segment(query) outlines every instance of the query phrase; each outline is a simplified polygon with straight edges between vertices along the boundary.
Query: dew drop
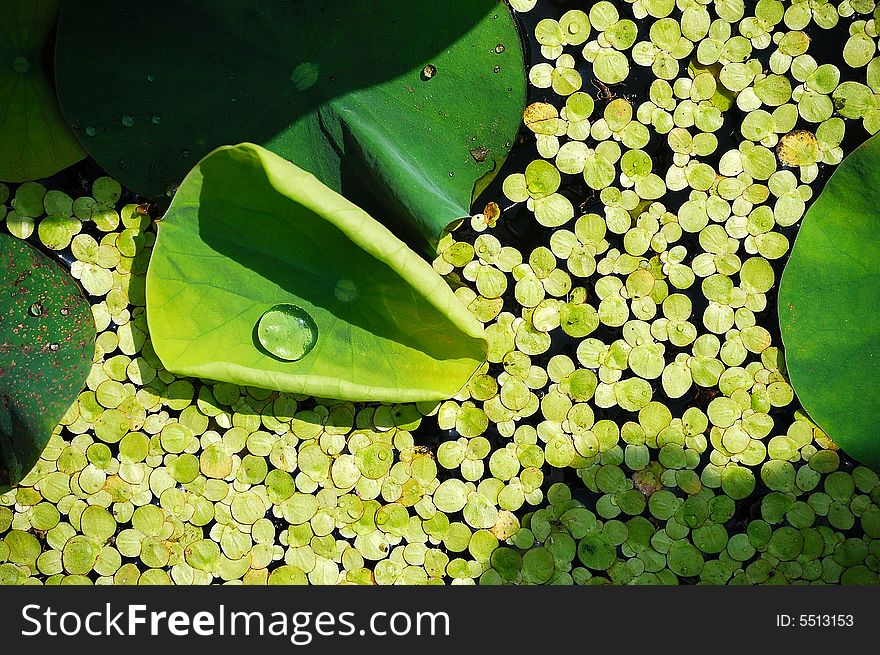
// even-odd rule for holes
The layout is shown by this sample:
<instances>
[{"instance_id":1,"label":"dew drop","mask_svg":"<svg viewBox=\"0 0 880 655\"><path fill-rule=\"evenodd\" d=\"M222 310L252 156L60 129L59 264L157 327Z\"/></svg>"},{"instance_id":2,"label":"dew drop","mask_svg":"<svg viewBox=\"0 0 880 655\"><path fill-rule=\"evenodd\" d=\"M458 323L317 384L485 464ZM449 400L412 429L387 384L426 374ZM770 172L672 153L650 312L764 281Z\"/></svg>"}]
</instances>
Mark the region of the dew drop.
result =
<instances>
[{"instance_id":1,"label":"dew drop","mask_svg":"<svg viewBox=\"0 0 880 655\"><path fill-rule=\"evenodd\" d=\"M60 347L58 343L52 343L49 345L49 349L53 352L58 352L59 348Z\"/></svg>"},{"instance_id":2,"label":"dew drop","mask_svg":"<svg viewBox=\"0 0 880 655\"><path fill-rule=\"evenodd\" d=\"M428 64L422 69L421 76L422 80L426 81L432 79L436 75L437 69L433 64Z\"/></svg>"},{"instance_id":3,"label":"dew drop","mask_svg":"<svg viewBox=\"0 0 880 655\"><path fill-rule=\"evenodd\" d=\"M351 302L358 297L358 292L356 284L351 279L340 279L336 285L334 291L336 298L342 302Z\"/></svg>"},{"instance_id":4,"label":"dew drop","mask_svg":"<svg viewBox=\"0 0 880 655\"><path fill-rule=\"evenodd\" d=\"M161 122L161 116L155 115L153 115L151 120L154 125L159 125Z\"/></svg>"},{"instance_id":5,"label":"dew drop","mask_svg":"<svg viewBox=\"0 0 880 655\"><path fill-rule=\"evenodd\" d=\"M500 54L504 52L505 52L506 48L504 44L500 43L499 42L494 49L495 53Z\"/></svg>"},{"instance_id":6,"label":"dew drop","mask_svg":"<svg viewBox=\"0 0 880 655\"><path fill-rule=\"evenodd\" d=\"M42 302L38 301L30 305L29 312L30 315L36 317L42 316L44 309Z\"/></svg>"},{"instance_id":7,"label":"dew drop","mask_svg":"<svg viewBox=\"0 0 880 655\"><path fill-rule=\"evenodd\" d=\"M60 313L64 316L68 316L70 313L70 309L66 306L65 306L60 309Z\"/></svg>"},{"instance_id":8,"label":"dew drop","mask_svg":"<svg viewBox=\"0 0 880 655\"><path fill-rule=\"evenodd\" d=\"M306 356L315 346L318 336L318 328L313 318L304 310L296 305L288 304L279 304L272 307L261 316L257 325L257 337L261 346L267 351L276 357L285 361L297 361Z\"/></svg>"},{"instance_id":9,"label":"dew drop","mask_svg":"<svg viewBox=\"0 0 880 655\"><path fill-rule=\"evenodd\" d=\"M132 127L135 121L133 116L127 114L122 116L121 121L122 125L126 127Z\"/></svg>"},{"instance_id":10,"label":"dew drop","mask_svg":"<svg viewBox=\"0 0 880 655\"><path fill-rule=\"evenodd\" d=\"M148 82L152 82L155 81L155 77L151 74L146 75L146 79Z\"/></svg>"},{"instance_id":11,"label":"dew drop","mask_svg":"<svg viewBox=\"0 0 880 655\"><path fill-rule=\"evenodd\" d=\"M317 64L306 62L298 65L291 74L290 80L298 91L304 91L315 85L319 81L320 72Z\"/></svg>"},{"instance_id":12,"label":"dew drop","mask_svg":"<svg viewBox=\"0 0 880 655\"><path fill-rule=\"evenodd\" d=\"M12 67L15 72L23 74L28 72L31 67L31 63L26 57L22 56L18 56L13 59Z\"/></svg>"},{"instance_id":13,"label":"dew drop","mask_svg":"<svg viewBox=\"0 0 880 655\"><path fill-rule=\"evenodd\" d=\"M96 127L88 126L85 129L85 134L90 137L94 137L97 133Z\"/></svg>"}]
</instances>

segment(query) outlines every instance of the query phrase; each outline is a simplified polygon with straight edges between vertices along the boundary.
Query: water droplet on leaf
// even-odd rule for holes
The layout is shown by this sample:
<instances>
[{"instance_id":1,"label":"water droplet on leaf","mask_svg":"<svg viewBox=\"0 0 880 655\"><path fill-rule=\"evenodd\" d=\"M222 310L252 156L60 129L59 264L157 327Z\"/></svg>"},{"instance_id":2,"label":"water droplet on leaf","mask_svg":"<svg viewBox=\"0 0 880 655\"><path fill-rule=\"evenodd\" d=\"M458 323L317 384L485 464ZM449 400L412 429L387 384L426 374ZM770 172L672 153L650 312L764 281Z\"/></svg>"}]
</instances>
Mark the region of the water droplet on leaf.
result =
<instances>
[{"instance_id":1,"label":"water droplet on leaf","mask_svg":"<svg viewBox=\"0 0 880 655\"><path fill-rule=\"evenodd\" d=\"M127 114L122 116L121 121L123 126L128 127L132 127L134 124L134 117Z\"/></svg>"},{"instance_id":2,"label":"water droplet on leaf","mask_svg":"<svg viewBox=\"0 0 880 655\"><path fill-rule=\"evenodd\" d=\"M257 327L257 336L262 347L277 358L287 361L297 361L307 355L315 346L318 336L318 328L313 318L304 310L296 305L288 304L279 304L272 307L263 314L259 320Z\"/></svg>"},{"instance_id":3,"label":"water droplet on leaf","mask_svg":"<svg viewBox=\"0 0 880 655\"><path fill-rule=\"evenodd\" d=\"M432 64L427 64L423 69L421 73L422 80L426 81L431 79L435 76L437 71L436 67Z\"/></svg>"},{"instance_id":4,"label":"water droplet on leaf","mask_svg":"<svg viewBox=\"0 0 880 655\"><path fill-rule=\"evenodd\" d=\"M15 72L23 74L29 71L31 66L30 61L26 57L22 56L18 56L13 59L12 67Z\"/></svg>"},{"instance_id":5,"label":"water droplet on leaf","mask_svg":"<svg viewBox=\"0 0 880 655\"><path fill-rule=\"evenodd\" d=\"M337 299L343 302L351 302L358 297L357 287L353 281L349 279L340 279L336 285L335 290L335 295Z\"/></svg>"},{"instance_id":6,"label":"water droplet on leaf","mask_svg":"<svg viewBox=\"0 0 880 655\"><path fill-rule=\"evenodd\" d=\"M305 91L317 83L319 76L319 70L316 64L307 62L298 65L293 71L290 78L296 89L300 91Z\"/></svg>"},{"instance_id":7,"label":"water droplet on leaf","mask_svg":"<svg viewBox=\"0 0 880 655\"><path fill-rule=\"evenodd\" d=\"M90 137L94 137L95 136L97 132L96 128L95 128L91 126L87 126L85 129L85 134Z\"/></svg>"},{"instance_id":8,"label":"water droplet on leaf","mask_svg":"<svg viewBox=\"0 0 880 655\"><path fill-rule=\"evenodd\" d=\"M35 317L39 317L43 314L44 308L42 302L38 301L30 305L29 311L30 315Z\"/></svg>"}]
</instances>

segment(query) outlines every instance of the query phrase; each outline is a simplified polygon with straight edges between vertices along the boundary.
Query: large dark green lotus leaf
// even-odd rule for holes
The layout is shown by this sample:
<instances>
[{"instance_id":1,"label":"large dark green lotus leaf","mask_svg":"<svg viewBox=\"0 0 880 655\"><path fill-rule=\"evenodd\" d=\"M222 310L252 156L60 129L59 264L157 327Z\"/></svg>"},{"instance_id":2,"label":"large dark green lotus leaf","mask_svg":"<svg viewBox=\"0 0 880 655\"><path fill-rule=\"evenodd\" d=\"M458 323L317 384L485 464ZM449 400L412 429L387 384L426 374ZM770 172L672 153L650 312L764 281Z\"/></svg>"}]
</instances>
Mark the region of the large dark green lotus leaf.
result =
<instances>
[{"instance_id":1,"label":"large dark green lotus leaf","mask_svg":"<svg viewBox=\"0 0 880 655\"><path fill-rule=\"evenodd\" d=\"M17 483L36 463L52 432L83 387L92 362L96 332L89 304L72 278L59 266L25 242L11 236L0 234L0 486Z\"/></svg>"},{"instance_id":2,"label":"large dark green lotus leaf","mask_svg":"<svg viewBox=\"0 0 880 655\"><path fill-rule=\"evenodd\" d=\"M82 0L66 4L60 23L56 65L60 103L69 120L84 127L81 137L87 150L109 173L137 192L154 198L179 182L197 159L223 144L256 142L316 175L322 182L383 219L403 225L405 237L416 236L431 247L447 225L469 214L473 197L500 167L518 130L525 98L525 71L519 36L509 8L495 0L194 0L155 0L145 1ZM114 47L95 47L95 35L112 35Z\"/></svg>"},{"instance_id":3,"label":"large dark green lotus leaf","mask_svg":"<svg viewBox=\"0 0 880 655\"><path fill-rule=\"evenodd\" d=\"M201 161L184 179L160 225L146 280L147 318L153 346L165 368L175 373L271 389L349 400L398 402L447 399L459 391L485 359L487 346L481 326L430 265L367 213L295 165L255 144L221 147ZM264 315L278 305L298 308L299 313L313 328L317 337L299 360L281 357L271 344L296 350L302 343L300 330L285 343L283 329L269 343L261 338Z\"/></svg>"},{"instance_id":4,"label":"large dark green lotus leaf","mask_svg":"<svg viewBox=\"0 0 880 655\"><path fill-rule=\"evenodd\" d=\"M877 195L880 184L880 138L873 137L847 157L834 173L805 216L781 282L779 301L779 311L787 364L792 384L804 408L833 441L862 463L880 469L880 327L880 217Z\"/></svg>"},{"instance_id":5,"label":"large dark green lotus leaf","mask_svg":"<svg viewBox=\"0 0 880 655\"><path fill-rule=\"evenodd\" d=\"M62 116L55 94L48 81L44 61L48 42L57 21L61 0L0 0L0 181L19 182L47 177L85 158L85 153Z\"/></svg>"}]
</instances>

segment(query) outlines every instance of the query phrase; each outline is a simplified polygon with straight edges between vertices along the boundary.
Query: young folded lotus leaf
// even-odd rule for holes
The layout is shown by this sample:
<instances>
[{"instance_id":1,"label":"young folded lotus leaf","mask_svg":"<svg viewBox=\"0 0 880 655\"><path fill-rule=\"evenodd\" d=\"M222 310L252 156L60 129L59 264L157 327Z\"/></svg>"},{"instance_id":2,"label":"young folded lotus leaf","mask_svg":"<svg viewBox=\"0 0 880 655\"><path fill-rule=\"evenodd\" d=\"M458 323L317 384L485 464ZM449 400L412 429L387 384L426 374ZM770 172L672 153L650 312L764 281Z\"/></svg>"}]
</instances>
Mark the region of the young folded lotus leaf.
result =
<instances>
[{"instance_id":1,"label":"young folded lotus leaf","mask_svg":"<svg viewBox=\"0 0 880 655\"><path fill-rule=\"evenodd\" d=\"M156 198L180 181L195 161L220 145L255 141L312 173L326 185L369 210L382 207L375 215L400 224L407 236L433 250L447 225L470 215L471 202L500 168L517 133L525 101L525 71L519 35L508 7L495 0L413 0L403 3L394 0L196 1L110 2L106 0L84 0L66 5L60 24L56 66L60 101L68 120L86 126L82 140L87 150L110 174L138 193ZM113 34L116 41L137 46L106 50L94 47L94 34ZM191 34L182 35L180 25L198 26Z\"/></svg>"},{"instance_id":2,"label":"young folded lotus leaf","mask_svg":"<svg viewBox=\"0 0 880 655\"><path fill-rule=\"evenodd\" d=\"M880 309L877 299L880 294L880 218L875 195L880 183L880 138L872 137L844 160L805 216L781 282L779 301L779 312L788 368L792 384L804 408L830 438L858 460L876 469L880 467L880 442L876 428L879 413L876 399L880 391Z\"/></svg>"},{"instance_id":3,"label":"young folded lotus leaf","mask_svg":"<svg viewBox=\"0 0 880 655\"><path fill-rule=\"evenodd\" d=\"M18 182L47 177L81 160L85 155L79 143L66 124L44 67L45 51L57 21L61 0L0 0L0 84L3 100L0 104L0 180Z\"/></svg>"},{"instance_id":4,"label":"young folded lotus leaf","mask_svg":"<svg viewBox=\"0 0 880 655\"><path fill-rule=\"evenodd\" d=\"M207 156L186 176L160 226L147 277L147 317L153 345L164 366L171 372L270 389L358 401L418 401L450 398L466 383L487 355L481 326L432 267L365 212L303 170L258 145L223 146Z\"/></svg>"},{"instance_id":5,"label":"young folded lotus leaf","mask_svg":"<svg viewBox=\"0 0 880 655\"><path fill-rule=\"evenodd\" d=\"M91 366L96 332L89 305L76 284L62 269L27 243L8 235L0 235L0 390L0 486L18 483L35 464L54 429L75 399L84 384Z\"/></svg>"}]
</instances>

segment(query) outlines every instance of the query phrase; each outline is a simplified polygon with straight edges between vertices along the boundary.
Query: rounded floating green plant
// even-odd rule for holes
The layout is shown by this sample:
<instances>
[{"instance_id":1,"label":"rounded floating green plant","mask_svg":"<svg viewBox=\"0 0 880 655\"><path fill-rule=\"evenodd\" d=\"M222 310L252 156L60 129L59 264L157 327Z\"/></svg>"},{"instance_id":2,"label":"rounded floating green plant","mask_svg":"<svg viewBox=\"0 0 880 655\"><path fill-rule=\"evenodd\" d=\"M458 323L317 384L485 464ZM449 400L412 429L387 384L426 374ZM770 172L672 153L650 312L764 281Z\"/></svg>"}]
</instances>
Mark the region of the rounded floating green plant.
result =
<instances>
[{"instance_id":1,"label":"rounded floating green plant","mask_svg":"<svg viewBox=\"0 0 880 655\"><path fill-rule=\"evenodd\" d=\"M486 358L487 345L480 324L432 267L368 214L291 163L255 144L221 147L202 160L184 180L160 226L146 281L147 316L153 346L164 367L171 372L269 389L351 400L398 402L447 399L460 390Z\"/></svg>"},{"instance_id":2,"label":"rounded floating green plant","mask_svg":"<svg viewBox=\"0 0 880 655\"><path fill-rule=\"evenodd\" d=\"M0 381L0 486L18 483L33 467L55 428L84 385L91 366L96 332L89 304L74 281L58 266L27 243L8 235L0 235Z\"/></svg>"},{"instance_id":3,"label":"rounded floating green plant","mask_svg":"<svg viewBox=\"0 0 880 655\"><path fill-rule=\"evenodd\" d=\"M880 185L880 138L873 137L848 156L834 173L805 216L780 284L779 312L787 365L792 384L805 409L831 439L859 461L876 469L880 468L880 438L875 427L880 414L877 403L880 389L880 231L876 192Z\"/></svg>"},{"instance_id":4,"label":"rounded floating green plant","mask_svg":"<svg viewBox=\"0 0 880 655\"><path fill-rule=\"evenodd\" d=\"M48 177L84 158L85 153L65 121L43 65L45 51L57 21L61 0L0 0L0 87L3 99L0 103L0 181L18 182Z\"/></svg>"},{"instance_id":5,"label":"rounded floating green plant","mask_svg":"<svg viewBox=\"0 0 880 655\"><path fill-rule=\"evenodd\" d=\"M525 103L525 69L518 31L507 6L494 0L410 0L310 0L253 2L249 0L115 3L104 0L85 0L67 5L61 19L56 60L59 97L67 119L85 127L81 142L106 171L140 194L157 197L183 178L194 162L221 144L256 142L314 174L322 182L365 208L382 207L375 215L400 224L414 241L423 240L431 250L448 225L470 215L472 201L501 167L517 132ZM112 33L119 42L140 45L106 51L94 48L95 33ZM198 25L196 38L180 34L180 24Z\"/></svg>"}]
</instances>

